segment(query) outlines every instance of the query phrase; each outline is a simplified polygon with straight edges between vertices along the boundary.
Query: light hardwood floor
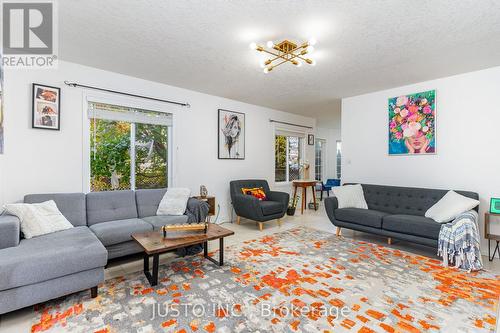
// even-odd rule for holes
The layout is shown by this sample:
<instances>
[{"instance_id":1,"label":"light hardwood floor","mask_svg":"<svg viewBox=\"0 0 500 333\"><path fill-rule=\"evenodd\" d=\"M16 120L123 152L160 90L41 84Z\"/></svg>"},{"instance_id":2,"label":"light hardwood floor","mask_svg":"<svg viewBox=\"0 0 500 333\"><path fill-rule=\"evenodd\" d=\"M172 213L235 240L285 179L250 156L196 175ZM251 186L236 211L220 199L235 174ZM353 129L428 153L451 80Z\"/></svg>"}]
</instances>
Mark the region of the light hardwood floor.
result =
<instances>
[{"instance_id":1,"label":"light hardwood floor","mask_svg":"<svg viewBox=\"0 0 500 333\"><path fill-rule=\"evenodd\" d=\"M329 221L324 210L324 206L322 204L318 211L306 210L303 215L298 214L292 217L285 216L281 221L281 226L279 226L276 220L264 223L262 232L254 222L242 218L240 224L232 223L226 223L222 225L236 232L235 235L225 239L225 245L228 246L239 244L243 241L256 238L262 237L266 235L300 226L304 226L336 234L336 229ZM387 245L387 238L366 234L345 229L342 229L342 236L367 241L373 242L418 254L437 258L435 249L393 239L391 245ZM0 323L0 333L13 333L30 332L33 313L32 308L26 308L7 314L1 316ZM105 272L106 279L142 270L142 258L138 257L136 258L129 258L111 263ZM487 257L483 257L484 265L487 270L500 274L500 261L497 257L493 262L489 262ZM174 254L165 254L160 257L160 263L167 262L171 259ZM217 248L219 242L212 242L209 246L210 250ZM500 329L496 330L500 333Z\"/></svg>"}]
</instances>

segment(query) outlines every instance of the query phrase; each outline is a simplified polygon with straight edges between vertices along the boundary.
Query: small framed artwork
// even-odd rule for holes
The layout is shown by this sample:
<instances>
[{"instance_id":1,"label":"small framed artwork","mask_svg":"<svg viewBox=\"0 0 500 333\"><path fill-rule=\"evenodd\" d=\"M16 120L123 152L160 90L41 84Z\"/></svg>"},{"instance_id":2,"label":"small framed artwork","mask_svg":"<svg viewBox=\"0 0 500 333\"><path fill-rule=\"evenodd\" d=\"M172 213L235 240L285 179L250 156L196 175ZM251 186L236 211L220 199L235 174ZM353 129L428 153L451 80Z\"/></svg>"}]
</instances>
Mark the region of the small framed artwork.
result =
<instances>
[{"instance_id":1,"label":"small framed artwork","mask_svg":"<svg viewBox=\"0 0 500 333\"><path fill-rule=\"evenodd\" d=\"M314 145L315 143L315 138L313 134L308 134L308 145Z\"/></svg>"},{"instance_id":2,"label":"small framed artwork","mask_svg":"<svg viewBox=\"0 0 500 333\"><path fill-rule=\"evenodd\" d=\"M490 213L495 214L500 214L500 198L491 198L490 203Z\"/></svg>"},{"instance_id":3,"label":"small framed artwork","mask_svg":"<svg viewBox=\"0 0 500 333\"><path fill-rule=\"evenodd\" d=\"M60 130L60 119L61 115L60 104L60 88L54 87L33 83L32 88L32 128L46 129L51 130Z\"/></svg>"},{"instance_id":4,"label":"small framed artwork","mask_svg":"<svg viewBox=\"0 0 500 333\"><path fill-rule=\"evenodd\" d=\"M219 109L218 112L218 159L229 159L240 160L245 159L245 115L246 114L227 110Z\"/></svg>"}]
</instances>

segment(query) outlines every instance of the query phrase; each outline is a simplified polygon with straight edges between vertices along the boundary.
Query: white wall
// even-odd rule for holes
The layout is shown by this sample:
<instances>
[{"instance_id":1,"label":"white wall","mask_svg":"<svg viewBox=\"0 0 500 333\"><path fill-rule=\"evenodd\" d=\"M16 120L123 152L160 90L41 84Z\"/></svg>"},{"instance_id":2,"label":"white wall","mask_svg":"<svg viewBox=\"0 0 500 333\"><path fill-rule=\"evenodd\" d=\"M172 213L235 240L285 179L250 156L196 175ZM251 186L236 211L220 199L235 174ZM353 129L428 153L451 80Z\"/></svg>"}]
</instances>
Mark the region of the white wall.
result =
<instances>
[{"instance_id":1,"label":"white wall","mask_svg":"<svg viewBox=\"0 0 500 333\"><path fill-rule=\"evenodd\" d=\"M58 70L32 70L6 69L5 74L5 155L0 155L0 204L19 201L28 193L73 192L84 192L84 149L88 143L82 137L88 122L83 115L85 111L83 102L84 90L65 86L64 80L73 81L138 94L191 103L191 108L174 108L174 116L173 186L190 187L193 194L198 194L200 184L206 184L211 195L216 195L221 208L221 220L228 220L230 216L229 181L244 178L265 178L274 188L274 126L269 122L269 118L315 127L314 119L218 97L66 62L60 62ZM246 113L246 160L217 160L217 113L220 108ZM31 86L32 82L61 87L61 131L31 129ZM306 158L312 161L314 157L313 146L306 148Z\"/></svg>"},{"instance_id":2,"label":"white wall","mask_svg":"<svg viewBox=\"0 0 500 333\"><path fill-rule=\"evenodd\" d=\"M483 213L488 210L490 197L500 197L500 157L497 146L500 138L500 110L498 100L500 89L500 66L489 69L406 86L344 99L342 105L343 181L450 189L460 189L478 192L480 196L480 229L483 236ZM388 98L404 94L426 91L436 89L437 120L436 135L437 154L426 156L388 156ZM500 223L496 222L496 231L500 233ZM488 248L483 245L483 253Z\"/></svg>"}]
</instances>

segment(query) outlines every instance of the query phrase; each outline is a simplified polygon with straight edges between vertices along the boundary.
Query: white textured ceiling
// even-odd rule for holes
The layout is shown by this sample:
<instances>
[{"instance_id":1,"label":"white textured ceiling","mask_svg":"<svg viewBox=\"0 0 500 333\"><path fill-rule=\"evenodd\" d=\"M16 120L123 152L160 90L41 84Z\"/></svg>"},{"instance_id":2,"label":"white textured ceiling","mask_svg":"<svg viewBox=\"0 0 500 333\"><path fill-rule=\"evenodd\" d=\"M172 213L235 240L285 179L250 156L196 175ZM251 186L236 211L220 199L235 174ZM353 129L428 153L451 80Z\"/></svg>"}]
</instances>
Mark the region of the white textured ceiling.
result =
<instances>
[{"instance_id":1,"label":"white textured ceiling","mask_svg":"<svg viewBox=\"0 0 500 333\"><path fill-rule=\"evenodd\" d=\"M211 94L287 111L309 115L321 114L338 108L338 99L363 93L500 65L500 0L336 0L299 1L215 0L144 0L140 1L106 0L60 0L59 5L60 57L65 60ZM285 64L265 75L259 66L260 55L248 48L250 42L277 41L286 38L298 41L304 41L313 36L318 40L315 53L317 67L305 66L298 68Z\"/></svg>"}]
</instances>

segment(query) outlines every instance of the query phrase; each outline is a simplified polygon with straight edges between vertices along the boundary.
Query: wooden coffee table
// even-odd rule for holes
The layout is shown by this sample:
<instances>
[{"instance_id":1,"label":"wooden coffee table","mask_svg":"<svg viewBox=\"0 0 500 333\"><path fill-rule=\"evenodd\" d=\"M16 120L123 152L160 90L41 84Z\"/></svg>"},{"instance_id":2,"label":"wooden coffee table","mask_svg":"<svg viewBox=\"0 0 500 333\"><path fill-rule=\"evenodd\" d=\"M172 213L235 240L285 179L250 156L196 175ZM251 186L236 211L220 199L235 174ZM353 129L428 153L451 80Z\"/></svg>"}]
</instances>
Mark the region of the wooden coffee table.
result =
<instances>
[{"instance_id":1,"label":"wooden coffee table","mask_svg":"<svg viewBox=\"0 0 500 333\"><path fill-rule=\"evenodd\" d=\"M175 238L164 238L161 231L154 231L132 234L132 238L144 249L144 273L152 286L156 286L158 282L159 255L176 249L198 244L203 244L204 250L204 257L217 265L222 266L224 257L224 237L234 235L234 232L215 224L209 224L207 233L201 233L198 235L193 235ZM218 261L208 255L208 241L219 239L219 259ZM149 263L149 258L153 255L153 263L152 272L150 272Z\"/></svg>"}]
</instances>

